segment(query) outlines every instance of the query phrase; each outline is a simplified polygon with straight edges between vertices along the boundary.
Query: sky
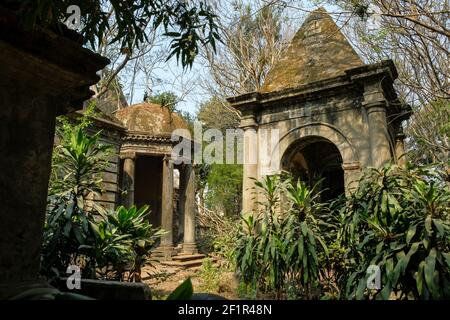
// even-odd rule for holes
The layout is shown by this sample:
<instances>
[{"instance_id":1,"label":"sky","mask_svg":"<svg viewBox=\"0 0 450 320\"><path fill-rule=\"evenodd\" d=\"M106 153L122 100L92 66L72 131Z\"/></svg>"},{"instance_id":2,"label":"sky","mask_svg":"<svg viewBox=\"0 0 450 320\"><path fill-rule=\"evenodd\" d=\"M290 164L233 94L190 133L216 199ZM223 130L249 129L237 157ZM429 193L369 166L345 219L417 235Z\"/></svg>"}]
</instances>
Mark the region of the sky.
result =
<instances>
[{"instance_id":1,"label":"sky","mask_svg":"<svg viewBox=\"0 0 450 320\"><path fill-rule=\"evenodd\" d=\"M203 91L199 82L201 77L207 72L203 62L198 59L194 62L193 68L184 70L177 62L175 58L173 58L167 62L161 63L153 72L153 76L161 80L156 83L155 80L151 88L153 93L168 91L172 91L182 98L177 106L178 110L195 114L201 102L208 100L209 97L207 93ZM337 7L327 4L326 1L299 1L290 1L292 7L286 8L286 14L292 26L292 36L301 25L308 12L322 6L330 13L334 13L340 11ZM141 103L146 89L145 81L142 75L137 77L132 103ZM333 14L331 15L339 26L345 21L346 17ZM275 0L267 0L266 2L277 1ZM124 82L128 79L122 79ZM301 5L301 9L297 8Z\"/></svg>"}]
</instances>

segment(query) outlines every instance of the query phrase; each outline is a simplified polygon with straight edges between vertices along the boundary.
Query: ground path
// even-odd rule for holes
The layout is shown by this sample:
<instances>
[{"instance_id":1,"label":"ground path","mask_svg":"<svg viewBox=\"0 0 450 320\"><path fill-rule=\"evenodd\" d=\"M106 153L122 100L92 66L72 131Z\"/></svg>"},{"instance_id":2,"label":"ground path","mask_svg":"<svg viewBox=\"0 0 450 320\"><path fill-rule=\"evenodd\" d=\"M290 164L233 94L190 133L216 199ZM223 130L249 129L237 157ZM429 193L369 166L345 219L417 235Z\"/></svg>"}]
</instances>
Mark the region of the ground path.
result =
<instances>
[{"instance_id":1,"label":"ground path","mask_svg":"<svg viewBox=\"0 0 450 320\"><path fill-rule=\"evenodd\" d=\"M154 261L151 265L145 266L142 270L142 281L148 285L151 289L153 299L164 299L184 281L190 276L195 293L211 293L222 296L227 299L239 299L237 291L238 284L233 272L217 271L216 276L206 276L202 273L203 267L199 267L187 269L179 268L181 267L163 265Z\"/></svg>"}]
</instances>

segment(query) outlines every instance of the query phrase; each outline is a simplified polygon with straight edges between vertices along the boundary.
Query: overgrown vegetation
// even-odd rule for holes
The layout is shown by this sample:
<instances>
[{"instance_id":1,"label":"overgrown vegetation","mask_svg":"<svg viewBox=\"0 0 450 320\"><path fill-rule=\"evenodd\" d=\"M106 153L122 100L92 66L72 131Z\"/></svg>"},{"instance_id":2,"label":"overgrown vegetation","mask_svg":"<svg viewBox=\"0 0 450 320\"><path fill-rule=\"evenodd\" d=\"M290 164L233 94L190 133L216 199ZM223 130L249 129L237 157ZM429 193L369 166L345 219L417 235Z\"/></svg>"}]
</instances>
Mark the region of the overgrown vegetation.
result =
<instances>
[{"instance_id":1,"label":"overgrown vegetation","mask_svg":"<svg viewBox=\"0 0 450 320\"><path fill-rule=\"evenodd\" d=\"M389 166L379 170L368 169L361 178L358 190L349 198L345 207L340 232L342 242L349 250L349 255L353 261L346 286L346 297L360 299L364 298L433 299L448 299L450 295L450 227L449 211L450 195L449 188L439 178L436 171L425 167L419 168L403 169L397 166ZM382 288L378 290L367 290L367 269L371 264L380 267Z\"/></svg>"},{"instance_id":2,"label":"overgrown vegetation","mask_svg":"<svg viewBox=\"0 0 450 320\"><path fill-rule=\"evenodd\" d=\"M241 229L236 254L238 271L241 279L249 291L262 294L273 293L276 298L369 299L448 299L450 295L450 191L437 167L412 167L405 169L395 165L388 165L381 169L369 168L363 173L357 190L345 199L339 199L330 204L320 204L314 187L310 188L300 181L295 182L291 178L283 179L279 176L268 176L255 183L262 197L259 211L243 218L244 225ZM381 287L376 289L367 289L371 277L370 266L380 269Z\"/></svg>"},{"instance_id":3,"label":"overgrown vegetation","mask_svg":"<svg viewBox=\"0 0 450 320\"><path fill-rule=\"evenodd\" d=\"M305 297L311 298L314 294L314 289L318 286L319 264L317 252L322 251L327 252L319 231L319 213L323 208L317 201L318 193L309 189L303 182L290 179L283 180L280 176L266 176L260 181L256 181L257 192L261 192L263 200L259 204L262 209L255 214L246 216L243 220L245 224L240 234L237 250L237 267L243 281L252 291L273 292L278 299L287 298L288 289L292 298Z\"/></svg>"},{"instance_id":4,"label":"overgrown vegetation","mask_svg":"<svg viewBox=\"0 0 450 320\"><path fill-rule=\"evenodd\" d=\"M75 124L67 119L62 119L58 134L59 142L54 151L52 170L52 177L49 189L48 207L44 232L42 263L42 273L49 277L65 272L69 265L81 265L83 277L135 281L140 281L141 268L154 245L157 238L162 235L162 231L153 227L148 220L149 208L145 206L139 209L119 207L115 210L107 210L91 200L102 191L102 172L109 164L107 158L111 151L110 147L99 142L101 131L91 135L86 131L90 123L89 116L93 114L90 108L86 115Z\"/></svg>"},{"instance_id":5,"label":"overgrown vegetation","mask_svg":"<svg viewBox=\"0 0 450 320\"><path fill-rule=\"evenodd\" d=\"M201 215L198 216L201 224L207 228L202 234L200 243L203 251L209 252L221 259L220 264L227 270L234 270L235 264L235 245L238 238L238 234L239 230L237 226L239 222L238 219L232 217L220 215L215 211L204 208Z\"/></svg>"},{"instance_id":6,"label":"overgrown vegetation","mask_svg":"<svg viewBox=\"0 0 450 320\"><path fill-rule=\"evenodd\" d=\"M155 0L143 0L131 2L115 1L68 0L63 1L45 0L39 2L27 0L22 1L8 0L5 5L12 9L17 10L23 24L28 28L34 28L38 26L50 27L56 30L61 30L60 22L66 22L73 13L68 7L76 5L80 11L81 26L79 31L83 37L84 42L89 44L95 50L109 34L111 43L120 43L121 51L128 54L148 40L150 31L160 29L171 41L169 58L175 56L185 66L191 66L201 46L211 46L215 51L215 43L219 38L216 21L216 16L211 7L205 1Z\"/></svg>"}]
</instances>

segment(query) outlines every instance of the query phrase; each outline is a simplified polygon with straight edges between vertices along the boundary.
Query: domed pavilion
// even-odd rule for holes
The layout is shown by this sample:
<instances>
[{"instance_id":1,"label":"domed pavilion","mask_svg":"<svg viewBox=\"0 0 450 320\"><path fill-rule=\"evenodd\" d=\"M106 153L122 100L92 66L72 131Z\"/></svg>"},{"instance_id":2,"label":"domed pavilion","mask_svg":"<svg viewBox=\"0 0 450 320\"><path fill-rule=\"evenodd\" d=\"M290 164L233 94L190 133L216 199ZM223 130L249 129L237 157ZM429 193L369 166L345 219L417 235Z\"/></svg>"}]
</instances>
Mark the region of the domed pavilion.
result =
<instances>
[{"instance_id":1,"label":"domed pavilion","mask_svg":"<svg viewBox=\"0 0 450 320\"><path fill-rule=\"evenodd\" d=\"M121 139L119 154L120 160L118 168L121 197L120 203L128 207L135 205L139 207L146 204L150 205L150 219L153 226L160 227L169 232L161 238L161 243L156 253L162 257L168 259L180 252L187 254L193 254L197 253L195 241L195 198L194 171L191 163L174 164L171 154L173 146L177 141L171 141L172 132L177 129L188 129L187 124L178 114L161 105L149 103L140 103L119 109L114 115L126 130ZM178 250L174 249L178 245Z\"/></svg>"}]
</instances>

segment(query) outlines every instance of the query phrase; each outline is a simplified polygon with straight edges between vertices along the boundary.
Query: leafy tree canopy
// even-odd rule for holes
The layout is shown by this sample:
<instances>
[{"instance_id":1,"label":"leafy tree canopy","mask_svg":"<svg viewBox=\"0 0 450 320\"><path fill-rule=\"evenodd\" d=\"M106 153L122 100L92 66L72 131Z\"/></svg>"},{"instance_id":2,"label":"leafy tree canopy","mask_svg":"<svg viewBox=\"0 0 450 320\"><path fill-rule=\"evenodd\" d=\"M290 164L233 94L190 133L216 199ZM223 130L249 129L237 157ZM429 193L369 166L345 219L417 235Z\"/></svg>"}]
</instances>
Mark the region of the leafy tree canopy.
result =
<instances>
[{"instance_id":1,"label":"leafy tree canopy","mask_svg":"<svg viewBox=\"0 0 450 320\"><path fill-rule=\"evenodd\" d=\"M219 37L217 32L216 17L211 7L202 0L185 1L181 0L44 0L37 1L32 0L6 0L6 6L17 11L19 16L26 27L31 28L38 26L50 27L59 30L61 21L65 21L71 16L72 12L67 12L68 7L74 5L79 6L81 13L81 28L80 32L85 42L95 49L104 36L114 30L115 34L110 43L120 42L123 52L129 52L147 40L147 31L163 28L164 35L172 39L169 58L176 56L183 66L191 66L199 50L199 44L204 46L211 45L215 50L215 42Z\"/></svg>"},{"instance_id":2,"label":"leafy tree canopy","mask_svg":"<svg viewBox=\"0 0 450 320\"><path fill-rule=\"evenodd\" d=\"M170 91L165 91L167 92L160 92L148 97L146 97L145 101L148 102L161 105L162 107L166 107L172 112L176 110L177 103L179 102L179 98L178 97L174 92Z\"/></svg>"}]
</instances>

